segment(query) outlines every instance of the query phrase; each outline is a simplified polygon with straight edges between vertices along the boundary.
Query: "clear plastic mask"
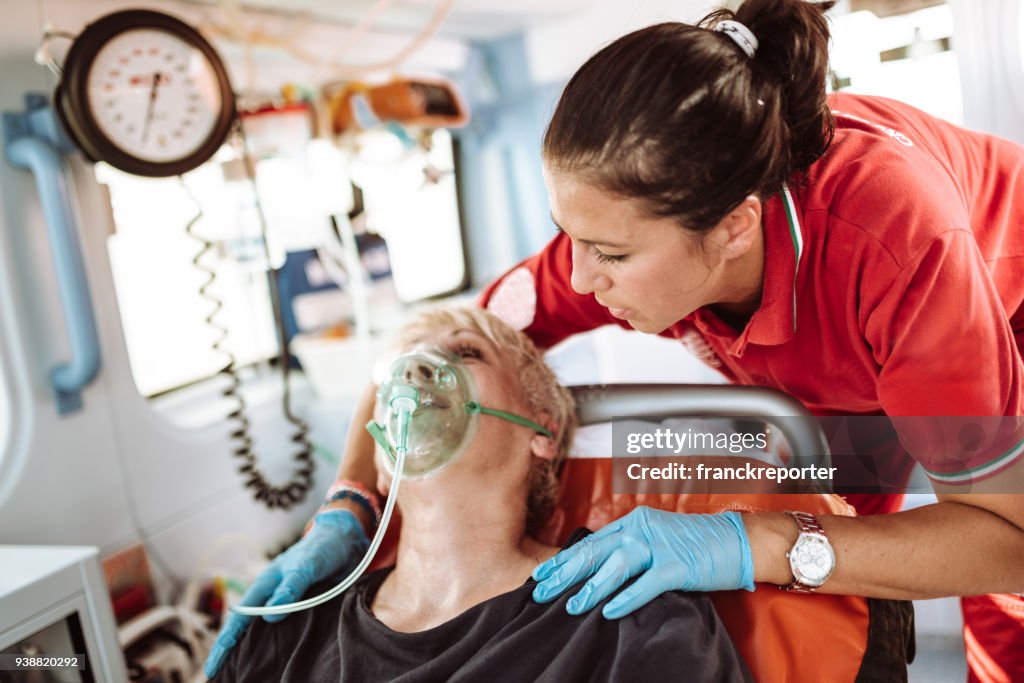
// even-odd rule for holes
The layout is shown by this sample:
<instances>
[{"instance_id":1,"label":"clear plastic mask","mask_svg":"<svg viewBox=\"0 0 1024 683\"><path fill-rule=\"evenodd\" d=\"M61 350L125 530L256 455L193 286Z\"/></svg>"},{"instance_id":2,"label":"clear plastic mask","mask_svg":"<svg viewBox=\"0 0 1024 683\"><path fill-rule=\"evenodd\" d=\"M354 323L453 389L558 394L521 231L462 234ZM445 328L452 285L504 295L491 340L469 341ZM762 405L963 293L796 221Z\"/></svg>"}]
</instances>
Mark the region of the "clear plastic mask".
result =
<instances>
[{"instance_id":1,"label":"clear plastic mask","mask_svg":"<svg viewBox=\"0 0 1024 683\"><path fill-rule=\"evenodd\" d=\"M409 387L415 390L416 402L406 434L406 457L403 475L407 478L418 479L440 472L461 456L475 436L479 415L466 407L477 404L477 390L472 376L457 356L440 347L419 347L394 359L378 392L377 414L383 416L382 426L386 444L375 436L385 452L384 465L394 476L394 450L401 441L399 411L393 407L391 398L397 394L409 395Z\"/></svg>"},{"instance_id":2,"label":"clear plastic mask","mask_svg":"<svg viewBox=\"0 0 1024 683\"><path fill-rule=\"evenodd\" d=\"M422 346L399 356L392 361L378 392L375 416L384 421L372 422L366 426L384 452L383 463L393 477L396 450L404 443L406 451L403 478L421 479L442 471L458 459L473 441L481 413L501 418L550 437L551 432L528 418L480 406L474 378L457 355L441 347ZM410 407L409 398L416 402L408 420L401 414Z\"/></svg>"}]
</instances>

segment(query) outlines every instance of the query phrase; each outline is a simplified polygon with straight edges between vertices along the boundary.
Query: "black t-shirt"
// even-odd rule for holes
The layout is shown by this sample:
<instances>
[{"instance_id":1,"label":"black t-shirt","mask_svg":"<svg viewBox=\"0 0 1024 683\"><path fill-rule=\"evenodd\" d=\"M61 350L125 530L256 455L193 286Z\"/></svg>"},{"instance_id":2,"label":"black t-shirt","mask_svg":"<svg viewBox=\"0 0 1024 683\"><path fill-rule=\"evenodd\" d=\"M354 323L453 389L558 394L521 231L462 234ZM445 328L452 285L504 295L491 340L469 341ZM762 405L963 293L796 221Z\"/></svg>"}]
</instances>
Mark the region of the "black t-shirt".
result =
<instances>
[{"instance_id":1,"label":"black t-shirt","mask_svg":"<svg viewBox=\"0 0 1024 683\"><path fill-rule=\"evenodd\" d=\"M580 616L569 615L564 608L574 589L549 604L537 604L531 596L535 583L531 578L519 588L482 602L441 625L416 633L393 632L369 610L375 595L391 568L368 573L338 599L291 615L275 625L256 618L229 656L213 682L252 681L311 683L322 681L401 681L405 683L433 681L629 681L670 679L692 681L748 681L752 679L708 598L700 593L668 592L620 620L606 620L601 614L601 605ZM566 548L590 533L582 528L573 533ZM328 582L311 588L308 595L318 595L332 586Z\"/></svg>"}]
</instances>

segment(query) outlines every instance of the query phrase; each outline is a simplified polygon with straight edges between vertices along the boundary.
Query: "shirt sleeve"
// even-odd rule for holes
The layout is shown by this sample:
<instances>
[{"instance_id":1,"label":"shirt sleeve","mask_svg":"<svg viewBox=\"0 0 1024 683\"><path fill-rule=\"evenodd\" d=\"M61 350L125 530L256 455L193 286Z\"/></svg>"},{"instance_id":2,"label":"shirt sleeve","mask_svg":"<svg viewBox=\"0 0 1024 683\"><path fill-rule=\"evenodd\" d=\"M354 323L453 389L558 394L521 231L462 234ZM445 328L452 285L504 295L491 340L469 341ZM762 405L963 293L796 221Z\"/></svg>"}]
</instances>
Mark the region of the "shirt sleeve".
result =
<instances>
[{"instance_id":1,"label":"shirt sleeve","mask_svg":"<svg viewBox=\"0 0 1024 683\"><path fill-rule=\"evenodd\" d=\"M619 642L630 643L611 678L615 680L662 680L681 675L688 681L754 681L751 674L707 596L673 591L661 595L649 604L619 620Z\"/></svg>"},{"instance_id":2,"label":"shirt sleeve","mask_svg":"<svg viewBox=\"0 0 1024 683\"><path fill-rule=\"evenodd\" d=\"M211 683L233 683L237 681L280 681L284 679L284 666L288 659L287 656L281 656L282 652L278 640L280 635L291 630L285 622L278 624L271 624L260 618L254 618L238 643L228 654L216 676L211 679Z\"/></svg>"},{"instance_id":3,"label":"shirt sleeve","mask_svg":"<svg viewBox=\"0 0 1024 683\"><path fill-rule=\"evenodd\" d=\"M571 335L619 322L600 305L592 294L580 295L573 290L571 284L572 265L571 242L565 234L559 234L539 253L525 260L500 277L483 291L478 303L518 330L522 330L539 348L548 348Z\"/></svg>"},{"instance_id":4,"label":"shirt sleeve","mask_svg":"<svg viewBox=\"0 0 1024 683\"><path fill-rule=\"evenodd\" d=\"M879 368L878 397L884 412L891 418L907 451L919 462L934 481L951 485L986 479L1017 461L1024 452L1024 426L1021 419L1024 370L1010 324L970 231L955 228L935 236L905 263L866 269L871 282L862 287L864 307L868 310L864 333Z\"/></svg>"}]
</instances>

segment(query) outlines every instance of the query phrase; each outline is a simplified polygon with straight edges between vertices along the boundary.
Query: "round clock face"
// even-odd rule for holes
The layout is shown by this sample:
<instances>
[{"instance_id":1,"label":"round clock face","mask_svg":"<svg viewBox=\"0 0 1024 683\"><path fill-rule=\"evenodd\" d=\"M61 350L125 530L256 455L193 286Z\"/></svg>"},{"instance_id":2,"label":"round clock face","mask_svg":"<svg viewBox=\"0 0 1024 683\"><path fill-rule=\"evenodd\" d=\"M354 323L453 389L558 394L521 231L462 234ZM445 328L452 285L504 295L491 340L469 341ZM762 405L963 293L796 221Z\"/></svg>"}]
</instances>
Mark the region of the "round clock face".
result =
<instances>
[{"instance_id":1,"label":"round clock face","mask_svg":"<svg viewBox=\"0 0 1024 683\"><path fill-rule=\"evenodd\" d=\"M135 29L123 32L113 37L97 52L86 79L85 95L94 119L101 132L114 144L130 155L145 161L167 162L187 157L204 145L216 125L223 105L216 72L204 54L177 35L155 29Z\"/></svg>"},{"instance_id":2,"label":"round clock face","mask_svg":"<svg viewBox=\"0 0 1024 683\"><path fill-rule=\"evenodd\" d=\"M227 72L215 50L195 29L172 16L148 10L124 10L101 17L84 29L69 49L55 99L60 119L70 135L91 161L104 161L121 170L143 176L164 177L185 173L206 162L227 139L235 119L234 95Z\"/></svg>"}]
</instances>

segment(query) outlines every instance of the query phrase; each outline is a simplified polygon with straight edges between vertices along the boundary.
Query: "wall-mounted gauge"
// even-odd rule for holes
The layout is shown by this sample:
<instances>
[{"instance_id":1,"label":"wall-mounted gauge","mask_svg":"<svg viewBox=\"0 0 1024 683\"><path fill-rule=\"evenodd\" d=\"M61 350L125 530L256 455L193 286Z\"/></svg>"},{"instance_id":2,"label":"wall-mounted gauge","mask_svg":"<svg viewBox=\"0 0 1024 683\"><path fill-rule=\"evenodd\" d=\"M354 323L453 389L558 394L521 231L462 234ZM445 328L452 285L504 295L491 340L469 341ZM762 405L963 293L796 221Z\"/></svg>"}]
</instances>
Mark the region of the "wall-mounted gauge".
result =
<instances>
[{"instance_id":1,"label":"wall-mounted gauge","mask_svg":"<svg viewBox=\"0 0 1024 683\"><path fill-rule=\"evenodd\" d=\"M234 95L224 66L213 47L192 27L169 15L146 10L128 10L109 14L88 25L72 44L65 60L62 77L55 96L57 108L69 133L89 158L137 175L160 177L182 174L206 162L226 140L235 119Z\"/></svg>"}]
</instances>

